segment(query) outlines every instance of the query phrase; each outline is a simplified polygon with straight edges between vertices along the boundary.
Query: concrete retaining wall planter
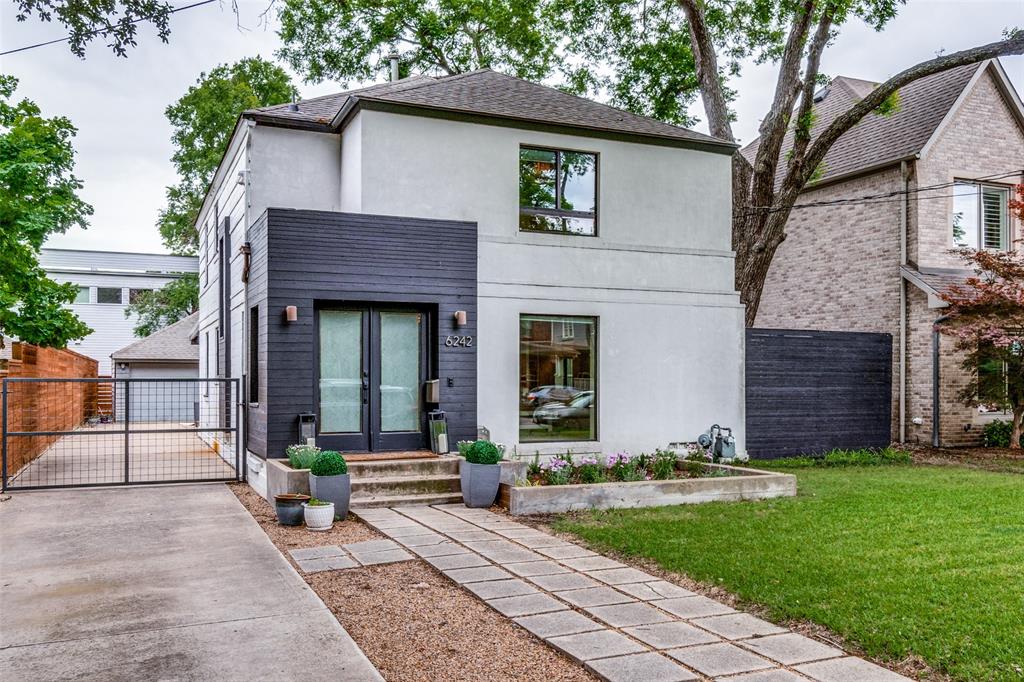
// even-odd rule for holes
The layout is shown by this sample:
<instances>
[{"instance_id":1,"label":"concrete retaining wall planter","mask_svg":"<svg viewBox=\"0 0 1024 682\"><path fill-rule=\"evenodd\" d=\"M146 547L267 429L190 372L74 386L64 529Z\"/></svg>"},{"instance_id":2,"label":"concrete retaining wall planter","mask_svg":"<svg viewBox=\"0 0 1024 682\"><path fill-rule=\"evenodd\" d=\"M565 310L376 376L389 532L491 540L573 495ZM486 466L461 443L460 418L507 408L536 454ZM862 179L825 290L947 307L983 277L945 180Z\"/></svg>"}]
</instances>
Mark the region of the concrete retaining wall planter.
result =
<instances>
[{"instance_id":1,"label":"concrete retaining wall planter","mask_svg":"<svg viewBox=\"0 0 1024 682\"><path fill-rule=\"evenodd\" d=\"M267 479L267 500L273 504L276 495L286 493L295 493L310 495L309 476L309 469L292 469L289 465L287 459L267 459L265 468Z\"/></svg>"},{"instance_id":2,"label":"concrete retaining wall planter","mask_svg":"<svg viewBox=\"0 0 1024 682\"><path fill-rule=\"evenodd\" d=\"M550 486L507 486L503 483L500 497L512 515L546 514L595 509L613 509L663 506L721 501L753 500L796 495L796 477L792 475L710 463L706 466L733 471L736 475L717 477L680 479L657 481L622 482Z\"/></svg>"}]
</instances>

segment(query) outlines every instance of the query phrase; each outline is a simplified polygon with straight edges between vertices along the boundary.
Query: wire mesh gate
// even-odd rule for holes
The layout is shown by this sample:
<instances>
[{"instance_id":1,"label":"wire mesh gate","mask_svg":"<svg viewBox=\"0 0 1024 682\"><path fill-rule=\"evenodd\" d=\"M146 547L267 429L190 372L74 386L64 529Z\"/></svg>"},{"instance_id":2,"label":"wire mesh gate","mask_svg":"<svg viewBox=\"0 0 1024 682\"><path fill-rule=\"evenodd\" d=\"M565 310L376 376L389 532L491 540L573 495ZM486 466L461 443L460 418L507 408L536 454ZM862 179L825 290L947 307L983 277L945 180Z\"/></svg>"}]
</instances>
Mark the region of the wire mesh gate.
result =
<instances>
[{"instance_id":1,"label":"wire mesh gate","mask_svg":"<svg viewBox=\"0 0 1024 682\"><path fill-rule=\"evenodd\" d=\"M242 480L238 421L240 417L240 384L238 379L203 378L99 379L4 378L2 385L2 490L6 490Z\"/></svg>"}]
</instances>

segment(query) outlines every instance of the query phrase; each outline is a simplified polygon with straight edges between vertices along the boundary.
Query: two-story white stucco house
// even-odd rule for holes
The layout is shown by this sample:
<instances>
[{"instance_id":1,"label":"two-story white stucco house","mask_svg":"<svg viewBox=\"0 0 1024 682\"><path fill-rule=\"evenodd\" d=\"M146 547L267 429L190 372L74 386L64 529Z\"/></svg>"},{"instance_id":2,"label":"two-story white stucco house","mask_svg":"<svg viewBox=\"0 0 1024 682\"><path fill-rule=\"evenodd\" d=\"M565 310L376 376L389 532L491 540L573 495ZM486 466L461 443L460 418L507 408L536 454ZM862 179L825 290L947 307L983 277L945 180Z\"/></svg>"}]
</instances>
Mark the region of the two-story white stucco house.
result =
<instances>
[{"instance_id":1,"label":"two-story white stucco house","mask_svg":"<svg viewBox=\"0 0 1024 682\"><path fill-rule=\"evenodd\" d=\"M97 360L99 376L112 376L111 354L116 351L138 340L133 331L139 319L125 314L126 308L140 292L158 289L188 273L197 273L199 264L195 257L120 252L43 248L40 253L39 262L50 278L59 283L75 283L79 288L77 297L68 307L94 331L83 339L70 342L69 348Z\"/></svg>"},{"instance_id":2,"label":"two-story white stucco house","mask_svg":"<svg viewBox=\"0 0 1024 682\"><path fill-rule=\"evenodd\" d=\"M243 378L250 481L259 486L260 458L283 458L286 445L299 441L299 419L314 420L317 444L353 452L408 451L428 447L427 415L438 408L447 415L450 443L475 437L480 426L518 457L573 452L651 451L674 441L692 440L711 423L732 426L743 451L743 310L733 285L734 259L730 244L730 160L733 144L488 70L447 77L415 77L291 104L243 113L197 219L201 234L200 375Z\"/></svg>"}]
</instances>

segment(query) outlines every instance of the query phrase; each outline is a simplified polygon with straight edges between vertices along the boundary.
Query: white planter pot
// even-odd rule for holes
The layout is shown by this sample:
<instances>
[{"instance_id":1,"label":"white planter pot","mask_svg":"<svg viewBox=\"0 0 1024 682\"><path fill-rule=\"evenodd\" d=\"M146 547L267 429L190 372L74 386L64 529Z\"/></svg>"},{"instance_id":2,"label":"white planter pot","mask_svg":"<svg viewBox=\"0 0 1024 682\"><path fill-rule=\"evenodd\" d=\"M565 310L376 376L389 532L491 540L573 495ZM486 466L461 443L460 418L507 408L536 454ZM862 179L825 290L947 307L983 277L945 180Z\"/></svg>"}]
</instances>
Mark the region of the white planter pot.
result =
<instances>
[{"instance_id":1,"label":"white planter pot","mask_svg":"<svg viewBox=\"0 0 1024 682\"><path fill-rule=\"evenodd\" d=\"M304 511L304 519L306 526L309 530L315 530L319 531L330 530L333 524L335 513L335 508L333 503L325 505L312 506L307 503L303 503Z\"/></svg>"}]
</instances>

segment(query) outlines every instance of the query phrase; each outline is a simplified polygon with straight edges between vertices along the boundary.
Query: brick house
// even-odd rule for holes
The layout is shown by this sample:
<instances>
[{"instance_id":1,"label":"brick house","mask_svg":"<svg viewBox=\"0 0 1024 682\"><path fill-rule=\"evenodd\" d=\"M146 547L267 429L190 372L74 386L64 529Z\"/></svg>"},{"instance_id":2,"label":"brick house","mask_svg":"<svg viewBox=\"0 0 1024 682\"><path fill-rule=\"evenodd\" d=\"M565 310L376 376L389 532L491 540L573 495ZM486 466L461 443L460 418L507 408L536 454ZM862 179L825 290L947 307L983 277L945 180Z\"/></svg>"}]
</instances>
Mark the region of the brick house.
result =
<instances>
[{"instance_id":1,"label":"brick house","mask_svg":"<svg viewBox=\"0 0 1024 682\"><path fill-rule=\"evenodd\" d=\"M965 407L956 397L968 380L948 338L939 338L937 401L933 396L933 325L945 307L937 294L946 286L971 274L951 251L957 246L1009 250L1022 238L1022 228L1006 208L1016 185L1024 180L1024 106L997 59L925 78L900 90L892 113L870 115L838 141L825 159L819 179L805 190L788 223L787 234L772 263L756 321L756 327L883 332L893 336L893 440L949 446L979 444L983 424L1007 414L992 410ZM872 90L875 83L841 76L816 95L817 126L824 125ZM742 151L753 159L756 141ZM933 431L933 414L938 415L938 427Z\"/></svg>"}]
</instances>

